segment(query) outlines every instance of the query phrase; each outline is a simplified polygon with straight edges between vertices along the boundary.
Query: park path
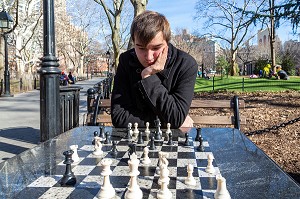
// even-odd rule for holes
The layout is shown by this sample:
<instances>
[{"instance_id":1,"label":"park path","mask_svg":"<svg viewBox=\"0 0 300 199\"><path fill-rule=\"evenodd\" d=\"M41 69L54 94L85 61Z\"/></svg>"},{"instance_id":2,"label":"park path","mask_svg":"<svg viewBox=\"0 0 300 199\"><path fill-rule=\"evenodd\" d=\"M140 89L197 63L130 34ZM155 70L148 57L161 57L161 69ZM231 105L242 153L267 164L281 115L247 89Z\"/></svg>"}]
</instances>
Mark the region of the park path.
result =
<instances>
[{"instance_id":1,"label":"park path","mask_svg":"<svg viewBox=\"0 0 300 199\"><path fill-rule=\"evenodd\" d=\"M10 158L22 152L39 144L40 138L40 90L33 90L28 92L16 94L12 97L0 97L0 162ZM87 110L87 98L86 93L87 89L93 87L94 84L102 80L104 77L93 77L93 79L82 81L77 82L75 85L83 87L80 92L79 115L79 124L82 125L83 123L83 115Z\"/></svg>"}]
</instances>

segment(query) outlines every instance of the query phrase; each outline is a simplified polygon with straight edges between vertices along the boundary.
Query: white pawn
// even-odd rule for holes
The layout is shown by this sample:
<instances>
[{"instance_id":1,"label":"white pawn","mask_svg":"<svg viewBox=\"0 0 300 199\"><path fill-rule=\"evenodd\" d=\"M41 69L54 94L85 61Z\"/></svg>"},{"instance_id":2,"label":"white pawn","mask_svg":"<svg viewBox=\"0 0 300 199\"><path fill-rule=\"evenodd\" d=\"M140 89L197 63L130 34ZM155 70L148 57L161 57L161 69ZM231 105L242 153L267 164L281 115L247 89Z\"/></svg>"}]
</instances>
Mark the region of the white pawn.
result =
<instances>
[{"instance_id":1,"label":"white pawn","mask_svg":"<svg viewBox=\"0 0 300 199\"><path fill-rule=\"evenodd\" d=\"M167 123L167 127L166 134L172 133L171 132L171 124L169 123Z\"/></svg>"},{"instance_id":2,"label":"white pawn","mask_svg":"<svg viewBox=\"0 0 300 199\"><path fill-rule=\"evenodd\" d=\"M212 163L213 162L213 158L212 154L208 154L207 156L208 160L208 164L205 170L207 173L213 174L215 171L215 169Z\"/></svg>"},{"instance_id":3,"label":"white pawn","mask_svg":"<svg viewBox=\"0 0 300 199\"><path fill-rule=\"evenodd\" d=\"M170 179L168 176L169 174L169 170L168 170L166 165L163 165L161 168L160 178L161 183L161 187L158 192L157 194L157 198L160 199L170 199L172 198L172 194L171 192L168 188L168 186Z\"/></svg>"},{"instance_id":4,"label":"white pawn","mask_svg":"<svg viewBox=\"0 0 300 199\"><path fill-rule=\"evenodd\" d=\"M217 189L214 195L214 198L217 199L231 199L231 198L226 186L226 179L219 174L216 176L217 182Z\"/></svg>"},{"instance_id":5,"label":"white pawn","mask_svg":"<svg viewBox=\"0 0 300 199\"><path fill-rule=\"evenodd\" d=\"M103 183L99 192L97 195L98 198L101 199L110 199L114 197L115 195L115 191L110 182L109 175L113 174L112 173L112 171L110 169L110 165L112 164L112 160L110 159L105 158L100 161L102 162L100 162L103 168L101 175L104 176Z\"/></svg>"},{"instance_id":6,"label":"white pawn","mask_svg":"<svg viewBox=\"0 0 300 199\"><path fill-rule=\"evenodd\" d=\"M149 122L146 122L146 130L145 128L146 141L150 140L149 139L150 131L149 126Z\"/></svg>"},{"instance_id":7,"label":"white pawn","mask_svg":"<svg viewBox=\"0 0 300 199\"><path fill-rule=\"evenodd\" d=\"M93 154L95 155L99 155L103 154L101 140L103 139L97 136L95 138L95 144Z\"/></svg>"},{"instance_id":8,"label":"white pawn","mask_svg":"<svg viewBox=\"0 0 300 199\"><path fill-rule=\"evenodd\" d=\"M70 145L70 149L74 152L72 155L72 159L74 162L75 163L79 162L80 159L77 152L78 146L79 145Z\"/></svg>"},{"instance_id":9,"label":"white pawn","mask_svg":"<svg viewBox=\"0 0 300 199\"><path fill-rule=\"evenodd\" d=\"M194 168L192 164L188 164L187 167L187 171L188 175L185 180L185 184L187 185L194 186L196 185L196 181L193 176L193 172Z\"/></svg>"},{"instance_id":10,"label":"white pawn","mask_svg":"<svg viewBox=\"0 0 300 199\"><path fill-rule=\"evenodd\" d=\"M145 165L147 165L151 163L151 161L148 155L149 153L149 149L150 148L146 147L143 149L144 155L144 159L143 157L142 163Z\"/></svg>"},{"instance_id":11,"label":"white pawn","mask_svg":"<svg viewBox=\"0 0 300 199\"><path fill-rule=\"evenodd\" d=\"M131 176L130 180L130 184L125 194L125 199L142 199L143 195L143 193L139 186L137 182L137 177L140 173L138 170L138 166L140 161L137 159L137 155L134 153L130 156L130 160L128 160L128 164L130 169L129 175Z\"/></svg>"},{"instance_id":12,"label":"white pawn","mask_svg":"<svg viewBox=\"0 0 300 199\"><path fill-rule=\"evenodd\" d=\"M133 133L136 138L139 133L138 127L138 123L134 123L134 128Z\"/></svg>"}]
</instances>

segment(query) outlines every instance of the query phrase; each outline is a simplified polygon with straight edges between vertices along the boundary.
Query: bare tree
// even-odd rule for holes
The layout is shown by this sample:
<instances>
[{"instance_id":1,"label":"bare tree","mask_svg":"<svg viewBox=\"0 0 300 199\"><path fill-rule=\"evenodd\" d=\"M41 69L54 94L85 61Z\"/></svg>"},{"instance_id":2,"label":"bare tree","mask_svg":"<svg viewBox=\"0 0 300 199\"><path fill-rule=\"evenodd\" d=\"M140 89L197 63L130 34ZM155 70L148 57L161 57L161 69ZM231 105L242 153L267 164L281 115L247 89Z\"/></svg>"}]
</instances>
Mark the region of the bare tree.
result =
<instances>
[{"instance_id":1,"label":"bare tree","mask_svg":"<svg viewBox=\"0 0 300 199\"><path fill-rule=\"evenodd\" d=\"M146 10L146 7L148 3L148 0L130 0L130 1L134 8L134 17L135 17L141 13ZM129 39L131 40L129 40L127 49L129 49L133 48L132 38Z\"/></svg>"},{"instance_id":2,"label":"bare tree","mask_svg":"<svg viewBox=\"0 0 300 199\"><path fill-rule=\"evenodd\" d=\"M243 0L243 2L238 1L234 0L209 0L205 1L199 0L196 5L197 14L196 15L196 19L202 20L203 18L207 20L204 26L204 30L208 30L203 34L205 34L222 41L227 45L229 45L230 53L230 75L236 75L236 56L238 48L246 41L255 36L255 31L251 31L255 25L246 18L245 11L252 9L254 7L257 12L261 5L261 3L254 5L255 2L250 0ZM237 12L242 9L245 12Z\"/></svg>"}]
</instances>

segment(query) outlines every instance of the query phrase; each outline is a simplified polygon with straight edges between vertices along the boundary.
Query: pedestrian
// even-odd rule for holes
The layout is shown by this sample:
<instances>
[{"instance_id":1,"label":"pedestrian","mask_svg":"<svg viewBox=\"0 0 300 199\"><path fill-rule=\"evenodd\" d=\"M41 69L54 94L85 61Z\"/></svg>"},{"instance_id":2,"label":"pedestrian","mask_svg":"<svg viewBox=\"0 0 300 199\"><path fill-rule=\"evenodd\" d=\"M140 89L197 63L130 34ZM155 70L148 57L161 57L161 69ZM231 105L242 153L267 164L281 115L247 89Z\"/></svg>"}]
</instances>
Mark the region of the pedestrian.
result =
<instances>
[{"instance_id":1,"label":"pedestrian","mask_svg":"<svg viewBox=\"0 0 300 199\"><path fill-rule=\"evenodd\" d=\"M75 84L75 80L72 74L72 72L69 72L68 79L70 84Z\"/></svg>"},{"instance_id":2,"label":"pedestrian","mask_svg":"<svg viewBox=\"0 0 300 199\"><path fill-rule=\"evenodd\" d=\"M127 127L128 123L133 123L137 122L140 127L145 127L146 122L150 122L150 126L154 126L154 121L157 115L160 120L162 127L166 127L167 122L171 124L172 128L189 127L193 127L193 121L188 115L189 110L193 96L198 67L194 58L185 52L178 49L170 43L171 33L168 20L162 14L151 11L146 11L135 18L131 26L130 34L134 44L134 48L121 54L119 59L119 63L114 80L111 103L111 112L112 122L115 127Z\"/></svg>"}]
</instances>

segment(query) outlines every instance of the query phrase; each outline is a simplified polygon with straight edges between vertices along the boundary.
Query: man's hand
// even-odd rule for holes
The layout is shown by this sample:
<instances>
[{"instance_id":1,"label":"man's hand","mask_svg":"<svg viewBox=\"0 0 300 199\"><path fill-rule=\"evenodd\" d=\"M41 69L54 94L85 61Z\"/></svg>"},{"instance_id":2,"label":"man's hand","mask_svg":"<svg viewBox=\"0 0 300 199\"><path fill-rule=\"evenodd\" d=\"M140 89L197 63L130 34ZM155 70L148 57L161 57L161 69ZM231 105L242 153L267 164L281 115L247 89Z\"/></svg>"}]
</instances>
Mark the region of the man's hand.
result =
<instances>
[{"instance_id":1,"label":"man's hand","mask_svg":"<svg viewBox=\"0 0 300 199\"><path fill-rule=\"evenodd\" d=\"M194 121L192 119L188 114L186 118L185 119L185 120L179 129L183 132L188 132L193 126Z\"/></svg>"},{"instance_id":2,"label":"man's hand","mask_svg":"<svg viewBox=\"0 0 300 199\"><path fill-rule=\"evenodd\" d=\"M142 78L143 79L159 72L163 70L167 59L168 51L168 46L166 46L159 55L156 60L154 64L147 67L143 70L141 74Z\"/></svg>"}]
</instances>

